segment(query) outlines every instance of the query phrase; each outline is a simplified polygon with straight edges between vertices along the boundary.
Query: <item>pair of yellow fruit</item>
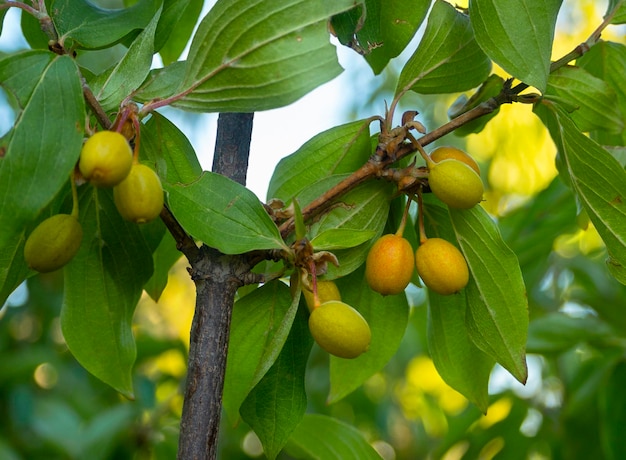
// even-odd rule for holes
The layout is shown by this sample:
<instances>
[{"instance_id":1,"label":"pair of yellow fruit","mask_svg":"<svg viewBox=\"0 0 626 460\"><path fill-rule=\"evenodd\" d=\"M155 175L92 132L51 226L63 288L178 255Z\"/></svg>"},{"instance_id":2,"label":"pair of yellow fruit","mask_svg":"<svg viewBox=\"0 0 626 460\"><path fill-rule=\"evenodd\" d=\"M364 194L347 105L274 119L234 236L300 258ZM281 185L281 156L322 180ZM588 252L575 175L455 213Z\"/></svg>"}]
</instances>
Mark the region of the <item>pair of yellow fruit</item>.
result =
<instances>
[{"instance_id":1,"label":"pair of yellow fruit","mask_svg":"<svg viewBox=\"0 0 626 460\"><path fill-rule=\"evenodd\" d=\"M383 295L399 294L407 287L412 277L415 267L425 285L434 292L443 295L450 295L458 292L467 285L469 278L469 272L467 264L461 252L452 244L442 238L430 238L421 243L414 256L412 245L404 237L394 234L389 234L383 236L375 242L367 256L365 277L368 284L375 291Z\"/></svg>"},{"instance_id":2,"label":"pair of yellow fruit","mask_svg":"<svg viewBox=\"0 0 626 460\"><path fill-rule=\"evenodd\" d=\"M133 162L133 153L126 139L122 134L111 131L101 131L90 137L85 143L82 148L78 166L83 177L98 187L113 187L115 205L124 219L139 223L146 222L155 218L159 215L163 206L163 191L159 177L149 167ZM82 226L78 220L78 206L75 202L72 214L58 214L44 220L31 232L24 246L24 258L30 268L43 273L55 271L68 263L79 250L83 234Z\"/></svg>"},{"instance_id":3,"label":"pair of yellow fruit","mask_svg":"<svg viewBox=\"0 0 626 460\"><path fill-rule=\"evenodd\" d=\"M88 180L97 187L113 187L115 205L124 219L138 223L142 223L155 219L160 213L163 206L163 190L159 177L152 169L147 166L133 161L133 153L126 139L122 134L112 131L99 131L92 136L84 143L79 162L79 169L84 178Z\"/></svg>"}]
</instances>

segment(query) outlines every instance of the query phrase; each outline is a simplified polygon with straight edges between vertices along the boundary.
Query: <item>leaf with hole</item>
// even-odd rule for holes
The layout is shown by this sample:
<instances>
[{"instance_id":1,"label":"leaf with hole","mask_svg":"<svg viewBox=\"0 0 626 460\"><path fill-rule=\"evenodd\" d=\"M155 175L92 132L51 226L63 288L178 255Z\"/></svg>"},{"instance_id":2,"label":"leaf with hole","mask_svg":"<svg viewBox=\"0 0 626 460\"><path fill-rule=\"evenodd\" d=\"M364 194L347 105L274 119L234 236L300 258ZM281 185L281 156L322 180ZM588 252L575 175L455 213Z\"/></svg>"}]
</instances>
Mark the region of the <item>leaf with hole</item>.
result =
<instances>
[{"instance_id":1,"label":"leaf with hole","mask_svg":"<svg viewBox=\"0 0 626 460\"><path fill-rule=\"evenodd\" d=\"M443 93L463 91L476 87L488 77L491 67L491 62L476 42L469 19L466 15L459 12L450 4L442 0L437 0L430 13L424 35L416 50L403 68L396 87L396 95L409 90L424 94Z\"/></svg>"}]
</instances>

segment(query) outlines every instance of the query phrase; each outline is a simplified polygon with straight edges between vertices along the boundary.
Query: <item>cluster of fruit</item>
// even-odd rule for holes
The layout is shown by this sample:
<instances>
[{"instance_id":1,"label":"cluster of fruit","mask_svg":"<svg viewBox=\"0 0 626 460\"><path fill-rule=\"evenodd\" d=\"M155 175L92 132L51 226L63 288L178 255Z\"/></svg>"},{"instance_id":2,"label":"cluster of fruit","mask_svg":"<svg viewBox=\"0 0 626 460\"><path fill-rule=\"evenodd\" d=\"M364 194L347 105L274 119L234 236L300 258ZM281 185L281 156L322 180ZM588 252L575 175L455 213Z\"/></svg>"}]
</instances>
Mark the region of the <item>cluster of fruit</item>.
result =
<instances>
[{"instance_id":1,"label":"cluster of fruit","mask_svg":"<svg viewBox=\"0 0 626 460\"><path fill-rule=\"evenodd\" d=\"M148 166L139 163L126 138L117 131L100 131L91 136L83 145L78 164L78 168L83 177L96 187L105 188L113 187L114 202L121 216L131 222L142 223L152 220L160 214L163 206L163 189L158 175ZM30 268L39 272L51 272L64 266L73 258L80 248L83 232L78 217L78 202L74 175L72 175L73 210L71 214L57 214L41 222L28 237L24 249L25 260Z\"/></svg>"},{"instance_id":2,"label":"cluster of fruit","mask_svg":"<svg viewBox=\"0 0 626 460\"><path fill-rule=\"evenodd\" d=\"M373 244L366 259L365 277L368 284L373 290L383 295L392 295L402 293L411 281L415 269L425 285L431 290L441 295L452 295L463 289L469 281L469 270L465 258L456 246L442 238L427 238L424 230L422 200L418 199L419 211L420 244L415 254L409 241L402 236L411 200L408 202L400 227L396 233L384 235ZM309 328L313 337L320 347L333 355L344 358L356 358L368 349L371 341L371 333L368 323L357 310L342 301L336 285L331 281L320 281L314 283L313 292L302 289L310 311ZM452 208L465 209L473 207L482 200L483 188L478 165L469 155L458 149L450 147L440 147L428 155L424 154L429 171L428 184L431 191L443 202Z\"/></svg>"},{"instance_id":3,"label":"cluster of fruit","mask_svg":"<svg viewBox=\"0 0 626 460\"><path fill-rule=\"evenodd\" d=\"M431 290L441 295L450 295L458 292L466 286L469 280L469 271L464 256L453 244L441 238L427 238L424 229L421 199L419 203L420 233L420 244L414 256L411 244L402 235L406 213L400 228L397 233L382 236L371 248L366 260L366 279L370 287L383 295L401 294L408 285L413 275L414 266L425 285ZM482 200L483 188L479 167L473 158L463 151L453 147L439 147L429 155L423 153L429 171L428 184L433 194L449 207L459 209L468 209L476 205Z\"/></svg>"}]
</instances>

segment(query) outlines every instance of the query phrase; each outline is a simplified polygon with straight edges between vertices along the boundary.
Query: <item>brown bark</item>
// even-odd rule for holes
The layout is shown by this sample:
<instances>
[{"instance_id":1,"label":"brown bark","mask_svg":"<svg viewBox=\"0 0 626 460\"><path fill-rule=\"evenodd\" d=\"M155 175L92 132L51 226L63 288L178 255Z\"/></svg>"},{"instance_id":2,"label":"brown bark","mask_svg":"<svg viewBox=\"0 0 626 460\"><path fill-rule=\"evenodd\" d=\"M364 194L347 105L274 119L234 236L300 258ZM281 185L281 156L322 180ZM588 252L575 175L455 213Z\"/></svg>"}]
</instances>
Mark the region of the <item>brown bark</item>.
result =
<instances>
[{"instance_id":1,"label":"brown bark","mask_svg":"<svg viewBox=\"0 0 626 460\"><path fill-rule=\"evenodd\" d=\"M194 260L190 260L192 277L196 284L196 308L192 324L188 365L188 371L180 430L178 460L200 460L217 458L218 438L222 404L222 398L232 310L237 289L243 284L246 275L251 267L245 256L227 256L214 249L203 246ZM220 114L213 167L213 171L231 178L245 185L249 153L253 114Z\"/></svg>"}]
</instances>

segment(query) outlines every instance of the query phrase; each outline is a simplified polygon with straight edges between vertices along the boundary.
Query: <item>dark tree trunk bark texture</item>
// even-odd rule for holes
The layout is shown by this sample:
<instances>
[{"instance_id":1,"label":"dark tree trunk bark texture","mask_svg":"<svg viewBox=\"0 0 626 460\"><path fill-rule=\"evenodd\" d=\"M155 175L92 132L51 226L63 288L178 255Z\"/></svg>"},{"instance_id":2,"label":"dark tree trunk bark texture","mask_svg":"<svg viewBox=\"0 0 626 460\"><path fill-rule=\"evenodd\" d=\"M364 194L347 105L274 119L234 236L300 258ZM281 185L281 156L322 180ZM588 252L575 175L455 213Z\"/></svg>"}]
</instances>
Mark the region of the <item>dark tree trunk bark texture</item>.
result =
<instances>
[{"instance_id":1,"label":"dark tree trunk bark texture","mask_svg":"<svg viewBox=\"0 0 626 460\"><path fill-rule=\"evenodd\" d=\"M178 460L196 460L215 459L217 455L219 428L222 406L222 398L232 310L237 289L242 285L244 276L251 268L244 256L227 256L214 249L203 246L199 252L196 260L190 260L192 277L196 285L196 307L191 330L188 371L180 430ZM219 173L245 185L248 163L253 117L252 113L224 113L219 115L216 145L213 163L213 172Z\"/></svg>"}]
</instances>

